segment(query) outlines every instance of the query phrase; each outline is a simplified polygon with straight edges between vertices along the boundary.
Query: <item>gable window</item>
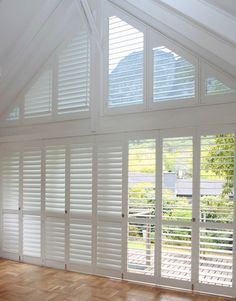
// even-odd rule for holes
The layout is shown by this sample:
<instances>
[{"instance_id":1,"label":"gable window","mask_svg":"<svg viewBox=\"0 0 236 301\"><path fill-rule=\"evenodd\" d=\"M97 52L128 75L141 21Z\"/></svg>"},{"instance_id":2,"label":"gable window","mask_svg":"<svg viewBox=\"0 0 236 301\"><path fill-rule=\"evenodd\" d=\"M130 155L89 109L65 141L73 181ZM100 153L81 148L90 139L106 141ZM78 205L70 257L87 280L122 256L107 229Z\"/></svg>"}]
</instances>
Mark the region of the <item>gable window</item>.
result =
<instances>
[{"instance_id":1,"label":"gable window","mask_svg":"<svg viewBox=\"0 0 236 301\"><path fill-rule=\"evenodd\" d=\"M179 100L189 98L193 98L195 94L195 67L188 61L184 58L179 55L168 48L163 46L153 48L153 102L173 100Z\"/></svg>"},{"instance_id":2,"label":"gable window","mask_svg":"<svg viewBox=\"0 0 236 301\"><path fill-rule=\"evenodd\" d=\"M143 103L144 95L144 33L139 30L130 24L127 23L123 20L116 16L111 16L109 19L109 61L108 106L110 108L118 107L141 104Z\"/></svg>"}]
</instances>

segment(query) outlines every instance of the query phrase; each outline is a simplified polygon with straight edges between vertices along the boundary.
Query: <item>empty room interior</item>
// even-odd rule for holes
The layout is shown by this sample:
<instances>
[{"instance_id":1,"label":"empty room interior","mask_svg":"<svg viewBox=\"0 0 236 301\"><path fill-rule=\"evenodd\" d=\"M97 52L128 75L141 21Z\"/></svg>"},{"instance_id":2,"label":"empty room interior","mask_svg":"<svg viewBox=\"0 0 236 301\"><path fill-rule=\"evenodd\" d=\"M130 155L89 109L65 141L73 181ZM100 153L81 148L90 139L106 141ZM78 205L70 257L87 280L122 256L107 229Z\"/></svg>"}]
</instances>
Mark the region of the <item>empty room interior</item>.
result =
<instances>
[{"instance_id":1,"label":"empty room interior","mask_svg":"<svg viewBox=\"0 0 236 301\"><path fill-rule=\"evenodd\" d=\"M236 0L5 0L0 0L0 301L199 301L236 300L236 93Z\"/></svg>"}]
</instances>

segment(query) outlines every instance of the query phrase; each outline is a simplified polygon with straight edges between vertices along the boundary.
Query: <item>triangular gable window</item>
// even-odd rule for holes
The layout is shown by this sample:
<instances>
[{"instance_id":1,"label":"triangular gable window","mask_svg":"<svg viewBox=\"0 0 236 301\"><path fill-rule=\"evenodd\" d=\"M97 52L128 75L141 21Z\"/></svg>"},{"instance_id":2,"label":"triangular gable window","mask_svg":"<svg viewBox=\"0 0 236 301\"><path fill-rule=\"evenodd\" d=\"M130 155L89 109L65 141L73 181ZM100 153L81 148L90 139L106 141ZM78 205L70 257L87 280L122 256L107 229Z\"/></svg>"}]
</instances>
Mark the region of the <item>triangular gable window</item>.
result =
<instances>
[{"instance_id":1,"label":"triangular gable window","mask_svg":"<svg viewBox=\"0 0 236 301\"><path fill-rule=\"evenodd\" d=\"M189 98L193 98L195 95L195 66L186 59L165 46L161 46L153 48L153 101L155 102L173 100L181 100Z\"/></svg>"},{"instance_id":2,"label":"triangular gable window","mask_svg":"<svg viewBox=\"0 0 236 301\"><path fill-rule=\"evenodd\" d=\"M108 67L109 71L108 98L108 107L110 108L142 104L144 100L144 33L137 28L118 17L113 15L114 16L109 17L109 58Z\"/></svg>"},{"instance_id":3,"label":"triangular gable window","mask_svg":"<svg viewBox=\"0 0 236 301\"><path fill-rule=\"evenodd\" d=\"M218 95L235 93L235 91L225 84L216 78L214 77L208 77L206 81L206 95L210 96L213 95Z\"/></svg>"},{"instance_id":4,"label":"triangular gable window","mask_svg":"<svg viewBox=\"0 0 236 301\"><path fill-rule=\"evenodd\" d=\"M19 120L20 116L20 111L19 107L16 107L12 109L8 114L6 118L7 121L14 121Z\"/></svg>"},{"instance_id":5,"label":"triangular gable window","mask_svg":"<svg viewBox=\"0 0 236 301\"><path fill-rule=\"evenodd\" d=\"M236 81L228 74L224 72L213 67L206 63L202 63L201 67L202 73L202 97L203 101L207 102L211 101L212 102L221 102L232 101L236 100Z\"/></svg>"}]
</instances>

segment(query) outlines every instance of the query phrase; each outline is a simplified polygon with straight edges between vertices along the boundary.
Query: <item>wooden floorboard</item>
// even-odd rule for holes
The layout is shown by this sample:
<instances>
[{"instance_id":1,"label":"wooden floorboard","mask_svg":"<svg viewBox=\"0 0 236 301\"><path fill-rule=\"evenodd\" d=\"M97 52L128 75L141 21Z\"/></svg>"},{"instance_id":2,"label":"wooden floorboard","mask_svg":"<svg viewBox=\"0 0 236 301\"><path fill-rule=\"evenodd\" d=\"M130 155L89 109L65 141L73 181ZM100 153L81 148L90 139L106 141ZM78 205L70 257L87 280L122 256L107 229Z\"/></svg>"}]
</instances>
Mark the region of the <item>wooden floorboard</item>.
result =
<instances>
[{"instance_id":1,"label":"wooden floorboard","mask_svg":"<svg viewBox=\"0 0 236 301\"><path fill-rule=\"evenodd\" d=\"M228 301L234 299L196 295L189 293L181 293L149 286L132 283L123 281L88 275L47 268L0 259L0 301L103 301L179 301Z\"/></svg>"}]
</instances>

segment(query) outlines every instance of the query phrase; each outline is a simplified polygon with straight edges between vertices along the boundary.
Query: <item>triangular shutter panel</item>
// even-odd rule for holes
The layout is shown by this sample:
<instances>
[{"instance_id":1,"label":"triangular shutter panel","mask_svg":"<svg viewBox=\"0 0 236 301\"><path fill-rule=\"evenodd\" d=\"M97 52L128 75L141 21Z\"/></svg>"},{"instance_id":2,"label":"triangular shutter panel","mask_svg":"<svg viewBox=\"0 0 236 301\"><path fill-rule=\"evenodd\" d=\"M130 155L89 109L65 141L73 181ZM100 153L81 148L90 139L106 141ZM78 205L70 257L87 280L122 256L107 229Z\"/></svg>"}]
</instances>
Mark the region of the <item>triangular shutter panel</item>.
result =
<instances>
[{"instance_id":1,"label":"triangular shutter panel","mask_svg":"<svg viewBox=\"0 0 236 301\"><path fill-rule=\"evenodd\" d=\"M211 95L215 95L230 94L235 93L235 91L228 86L227 85L216 78L214 77L208 77L206 81L206 93L209 97Z\"/></svg>"},{"instance_id":2,"label":"triangular shutter panel","mask_svg":"<svg viewBox=\"0 0 236 301\"><path fill-rule=\"evenodd\" d=\"M19 107L16 107L12 109L8 114L6 118L7 121L12 121L19 120L20 115L20 111Z\"/></svg>"},{"instance_id":3,"label":"triangular shutter panel","mask_svg":"<svg viewBox=\"0 0 236 301\"><path fill-rule=\"evenodd\" d=\"M89 37L86 31L84 31L72 39L59 56L58 71L58 114L70 113L74 113L89 110L89 101L90 97L89 93L90 83L90 42Z\"/></svg>"},{"instance_id":4,"label":"triangular shutter panel","mask_svg":"<svg viewBox=\"0 0 236 301\"><path fill-rule=\"evenodd\" d=\"M193 98L195 95L195 66L186 59L177 54L165 46L162 46L153 48L153 102L172 100L179 100L189 98Z\"/></svg>"},{"instance_id":5,"label":"triangular shutter panel","mask_svg":"<svg viewBox=\"0 0 236 301\"><path fill-rule=\"evenodd\" d=\"M131 105L143 103L144 93L143 82L144 84L144 34L136 28L122 20L116 16L109 17L109 82L108 103L108 107L115 107Z\"/></svg>"},{"instance_id":6,"label":"triangular shutter panel","mask_svg":"<svg viewBox=\"0 0 236 301\"><path fill-rule=\"evenodd\" d=\"M25 95L24 100L24 117L26 118L39 117L46 116L51 114L52 106L52 70L45 70L40 76Z\"/></svg>"},{"instance_id":7,"label":"triangular shutter panel","mask_svg":"<svg viewBox=\"0 0 236 301\"><path fill-rule=\"evenodd\" d=\"M220 102L225 101L235 101L236 99L236 80L228 74L206 63L202 63L201 67L202 73L202 99L206 101L216 101Z\"/></svg>"}]
</instances>

